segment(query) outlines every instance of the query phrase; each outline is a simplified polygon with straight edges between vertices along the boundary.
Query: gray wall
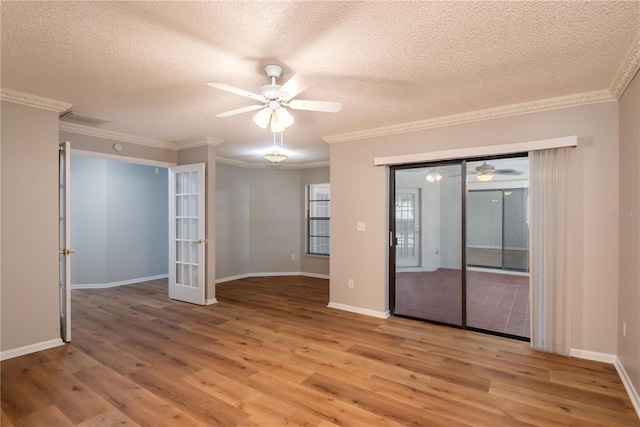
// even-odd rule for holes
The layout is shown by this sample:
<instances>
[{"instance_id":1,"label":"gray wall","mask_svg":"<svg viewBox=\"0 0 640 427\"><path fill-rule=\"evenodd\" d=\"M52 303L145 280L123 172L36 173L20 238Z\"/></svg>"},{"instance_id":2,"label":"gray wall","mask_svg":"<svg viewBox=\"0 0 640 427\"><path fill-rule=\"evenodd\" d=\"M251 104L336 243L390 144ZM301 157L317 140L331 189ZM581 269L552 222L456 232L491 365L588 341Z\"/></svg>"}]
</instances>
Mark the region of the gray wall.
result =
<instances>
[{"instance_id":1,"label":"gray wall","mask_svg":"<svg viewBox=\"0 0 640 427\"><path fill-rule=\"evenodd\" d=\"M216 278L224 278L247 274L250 270L249 266L250 254L250 188L251 179L247 169L240 167L217 163L216 170L217 175L216 187Z\"/></svg>"},{"instance_id":2,"label":"gray wall","mask_svg":"<svg viewBox=\"0 0 640 427\"><path fill-rule=\"evenodd\" d=\"M620 162L619 178L620 202L618 206L607 207L632 214L619 217L619 267L620 283L618 302L619 306L617 335L618 339L618 355L636 391L640 392L640 266L639 258L640 250L640 95L640 75L636 75L619 102ZM626 338L622 332L622 323L626 321ZM611 218L612 222L618 218Z\"/></svg>"},{"instance_id":3,"label":"gray wall","mask_svg":"<svg viewBox=\"0 0 640 427\"><path fill-rule=\"evenodd\" d=\"M617 177L605 179L593 170L617 171L619 167L618 140L618 103L609 102L480 121L399 134L331 144L332 232L330 302L383 313L388 310L388 280L387 255L388 249L387 168L373 166L373 158L478 147L554 138L571 135L578 135L578 148L572 150L572 219L571 348L615 354L618 346L618 221L604 215L604 211L619 206ZM355 225L359 220L368 223L366 232L358 232ZM348 278L356 281L353 289L347 288Z\"/></svg>"},{"instance_id":4,"label":"gray wall","mask_svg":"<svg viewBox=\"0 0 640 427\"><path fill-rule=\"evenodd\" d=\"M72 285L103 284L139 279L168 274L168 218L167 169L94 158L73 156L71 164L71 181L73 186L71 192L72 244L77 253L72 258Z\"/></svg>"},{"instance_id":5,"label":"gray wall","mask_svg":"<svg viewBox=\"0 0 640 427\"><path fill-rule=\"evenodd\" d=\"M217 194L216 217L217 221L216 262L217 279L223 279L251 274L280 273L293 273L300 272L321 275L328 275L328 257L305 256L304 187L309 183L328 183L329 175L328 168L305 169L301 170L269 168L246 168L224 164L217 164L216 190Z\"/></svg>"},{"instance_id":6,"label":"gray wall","mask_svg":"<svg viewBox=\"0 0 640 427\"><path fill-rule=\"evenodd\" d=\"M174 150L154 147L109 139L64 131L59 131L59 135L60 141L70 141L72 149L77 150L82 150L111 155L142 159L175 164L178 164L178 152ZM123 151L119 152L114 150L113 145L117 142L123 146Z\"/></svg>"},{"instance_id":7,"label":"gray wall","mask_svg":"<svg viewBox=\"0 0 640 427\"><path fill-rule=\"evenodd\" d=\"M2 231L1 248L1 338L0 351L5 351L60 338L58 285L59 281L58 248L58 113L7 102L1 102L1 129L1 227Z\"/></svg>"},{"instance_id":8,"label":"gray wall","mask_svg":"<svg viewBox=\"0 0 640 427\"><path fill-rule=\"evenodd\" d=\"M251 182L250 201L250 272L254 273L277 272L300 272L300 241L302 237L300 226L300 170L256 169L250 169ZM291 260L291 255L295 256L295 260Z\"/></svg>"}]
</instances>

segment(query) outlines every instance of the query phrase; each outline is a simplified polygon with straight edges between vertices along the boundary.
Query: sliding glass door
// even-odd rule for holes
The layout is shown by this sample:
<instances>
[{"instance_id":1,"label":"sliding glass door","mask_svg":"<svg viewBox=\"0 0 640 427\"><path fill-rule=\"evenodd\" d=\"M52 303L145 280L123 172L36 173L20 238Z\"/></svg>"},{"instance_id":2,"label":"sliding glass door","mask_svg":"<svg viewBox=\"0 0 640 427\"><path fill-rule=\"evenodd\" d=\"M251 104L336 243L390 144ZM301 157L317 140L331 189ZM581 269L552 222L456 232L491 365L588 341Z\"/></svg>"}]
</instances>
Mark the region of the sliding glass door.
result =
<instances>
[{"instance_id":1,"label":"sliding glass door","mask_svg":"<svg viewBox=\"0 0 640 427\"><path fill-rule=\"evenodd\" d=\"M467 160L416 165L394 166L391 171L391 210L390 306L393 314L465 328L478 329L504 335L529 338L528 159L526 155L517 157Z\"/></svg>"},{"instance_id":2,"label":"sliding glass door","mask_svg":"<svg viewBox=\"0 0 640 427\"><path fill-rule=\"evenodd\" d=\"M395 219L395 290L395 314L459 326L463 325L461 300L462 296L461 221L462 216L461 185L461 163L445 164L427 167L396 169L394 177L396 190L393 210ZM409 212L420 215L407 222L407 198L409 194L421 195L413 204L417 205ZM419 257L409 266L406 261L409 240L412 248L421 247Z\"/></svg>"}]
</instances>

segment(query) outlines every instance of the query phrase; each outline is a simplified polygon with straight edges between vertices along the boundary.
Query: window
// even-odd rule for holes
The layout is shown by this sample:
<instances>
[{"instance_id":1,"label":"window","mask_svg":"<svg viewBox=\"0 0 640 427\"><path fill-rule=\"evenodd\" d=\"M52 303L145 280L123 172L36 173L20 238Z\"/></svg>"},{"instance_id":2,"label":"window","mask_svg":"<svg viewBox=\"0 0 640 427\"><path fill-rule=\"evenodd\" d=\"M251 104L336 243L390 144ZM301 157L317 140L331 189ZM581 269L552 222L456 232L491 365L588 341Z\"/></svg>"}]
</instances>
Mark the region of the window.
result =
<instances>
[{"instance_id":1,"label":"window","mask_svg":"<svg viewBox=\"0 0 640 427\"><path fill-rule=\"evenodd\" d=\"M328 184L311 184L307 186L307 204L306 208L307 216L307 254L320 255L329 255L330 195L330 185Z\"/></svg>"}]
</instances>

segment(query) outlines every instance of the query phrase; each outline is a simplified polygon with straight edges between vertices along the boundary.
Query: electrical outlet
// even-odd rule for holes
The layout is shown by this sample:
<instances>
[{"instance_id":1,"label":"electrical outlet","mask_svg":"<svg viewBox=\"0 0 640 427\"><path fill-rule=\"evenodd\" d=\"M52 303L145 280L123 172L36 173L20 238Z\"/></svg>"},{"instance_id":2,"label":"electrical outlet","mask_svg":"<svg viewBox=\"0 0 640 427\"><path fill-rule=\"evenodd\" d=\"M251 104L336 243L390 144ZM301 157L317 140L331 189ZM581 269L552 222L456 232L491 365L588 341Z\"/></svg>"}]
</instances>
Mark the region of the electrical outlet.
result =
<instances>
[{"instance_id":1,"label":"electrical outlet","mask_svg":"<svg viewBox=\"0 0 640 427\"><path fill-rule=\"evenodd\" d=\"M354 286L354 281L353 279L349 279L348 282L348 286L349 288L353 288Z\"/></svg>"},{"instance_id":2,"label":"electrical outlet","mask_svg":"<svg viewBox=\"0 0 640 427\"><path fill-rule=\"evenodd\" d=\"M365 223L363 222L357 222L357 230L360 231L365 231Z\"/></svg>"},{"instance_id":3,"label":"electrical outlet","mask_svg":"<svg viewBox=\"0 0 640 427\"><path fill-rule=\"evenodd\" d=\"M623 329L622 334L623 332L623 337L626 337L626 322L623 322Z\"/></svg>"},{"instance_id":4,"label":"electrical outlet","mask_svg":"<svg viewBox=\"0 0 640 427\"><path fill-rule=\"evenodd\" d=\"M296 257L295 254L292 254L291 256L291 260L295 261Z\"/></svg>"}]
</instances>

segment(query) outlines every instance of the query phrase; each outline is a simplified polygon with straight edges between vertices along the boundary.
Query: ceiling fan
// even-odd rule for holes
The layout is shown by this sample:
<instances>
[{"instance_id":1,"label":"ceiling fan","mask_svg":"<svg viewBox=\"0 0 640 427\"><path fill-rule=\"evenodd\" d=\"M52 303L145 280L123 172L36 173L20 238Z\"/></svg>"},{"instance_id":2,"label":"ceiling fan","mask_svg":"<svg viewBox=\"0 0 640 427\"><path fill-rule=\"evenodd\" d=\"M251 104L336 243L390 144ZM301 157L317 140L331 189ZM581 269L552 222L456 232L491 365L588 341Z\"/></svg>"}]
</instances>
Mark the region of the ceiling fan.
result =
<instances>
[{"instance_id":1,"label":"ceiling fan","mask_svg":"<svg viewBox=\"0 0 640 427\"><path fill-rule=\"evenodd\" d=\"M207 85L252 99L262 103L217 114L216 117L227 117L255 110L261 110L252 118L259 127L266 128L271 121L271 131L280 132L293 123L293 118L285 107L297 110L303 110L335 113L341 110L342 104L338 102L299 100L292 99L313 84L314 79L304 74L296 73L283 85L275 84L282 72L282 67L272 64L264 66L265 73L271 80L271 84L265 85L258 89L258 93L254 93L218 82L208 82Z\"/></svg>"},{"instance_id":2,"label":"ceiling fan","mask_svg":"<svg viewBox=\"0 0 640 427\"><path fill-rule=\"evenodd\" d=\"M480 181L489 181L494 177L492 176L498 174L501 175L521 175L523 171L517 171L519 170L509 168L505 169L495 169L495 166L488 164L485 160L482 165L477 166L474 171L468 171L468 174L473 175L473 174L477 175L477 179Z\"/></svg>"}]
</instances>

